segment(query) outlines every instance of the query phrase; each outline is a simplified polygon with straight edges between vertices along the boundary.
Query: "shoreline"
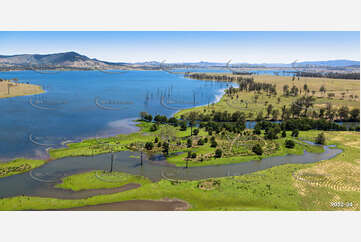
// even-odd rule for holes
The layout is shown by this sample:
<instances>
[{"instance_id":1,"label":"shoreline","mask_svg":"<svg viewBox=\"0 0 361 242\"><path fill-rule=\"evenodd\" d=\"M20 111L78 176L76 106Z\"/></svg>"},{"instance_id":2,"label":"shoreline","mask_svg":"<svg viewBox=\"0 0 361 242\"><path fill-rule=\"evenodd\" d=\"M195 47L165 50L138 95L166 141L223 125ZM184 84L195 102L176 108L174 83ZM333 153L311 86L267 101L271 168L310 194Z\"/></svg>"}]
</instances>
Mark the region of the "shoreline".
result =
<instances>
[{"instance_id":1,"label":"shoreline","mask_svg":"<svg viewBox=\"0 0 361 242\"><path fill-rule=\"evenodd\" d=\"M2 89L6 91L7 87L10 91L11 90L10 94L0 92L0 99L4 99L8 98L24 96L29 96L41 94L46 92L46 90L43 90L41 86L39 85L33 84L17 83L13 81L9 80L2 80L4 81L0 81L0 89ZM10 84L13 86L8 86Z\"/></svg>"}]
</instances>

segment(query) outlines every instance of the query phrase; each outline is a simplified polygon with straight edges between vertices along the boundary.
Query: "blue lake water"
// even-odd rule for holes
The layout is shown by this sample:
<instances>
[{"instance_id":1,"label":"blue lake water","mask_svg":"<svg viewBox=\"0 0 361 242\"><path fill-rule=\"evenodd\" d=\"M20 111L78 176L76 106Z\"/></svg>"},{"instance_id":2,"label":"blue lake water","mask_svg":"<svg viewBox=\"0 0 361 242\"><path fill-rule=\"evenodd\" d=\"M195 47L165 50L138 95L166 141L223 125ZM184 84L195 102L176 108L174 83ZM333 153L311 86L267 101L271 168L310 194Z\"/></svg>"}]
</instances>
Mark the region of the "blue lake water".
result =
<instances>
[{"instance_id":1,"label":"blue lake water","mask_svg":"<svg viewBox=\"0 0 361 242\"><path fill-rule=\"evenodd\" d=\"M22 82L27 82L43 86L47 93L37 95L0 99L1 118L0 123L0 160L5 161L15 157L42 158L46 157L46 148L56 146L67 140L77 141L84 138L109 136L121 133L135 132L137 128L131 125L131 120L136 119L141 111L145 111L153 115L160 114L170 116L177 110L202 105L213 102L223 94L223 90L229 85L235 84L186 79L181 75L176 75L161 71L130 71L120 74L112 74L96 71L64 71L51 74L38 73L31 71L18 71L14 72L0 72L0 78L5 79L17 78Z\"/></svg>"}]
</instances>

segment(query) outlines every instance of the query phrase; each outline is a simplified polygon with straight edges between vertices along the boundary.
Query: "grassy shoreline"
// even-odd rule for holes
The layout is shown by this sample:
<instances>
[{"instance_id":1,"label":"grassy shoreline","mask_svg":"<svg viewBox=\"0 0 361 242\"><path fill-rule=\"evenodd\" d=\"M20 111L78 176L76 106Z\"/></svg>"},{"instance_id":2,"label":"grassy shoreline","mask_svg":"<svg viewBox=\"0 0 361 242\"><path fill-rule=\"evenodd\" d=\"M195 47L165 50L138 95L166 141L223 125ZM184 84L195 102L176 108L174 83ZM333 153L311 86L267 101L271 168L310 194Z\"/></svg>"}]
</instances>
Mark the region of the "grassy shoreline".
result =
<instances>
[{"instance_id":1,"label":"grassy shoreline","mask_svg":"<svg viewBox=\"0 0 361 242\"><path fill-rule=\"evenodd\" d=\"M0 98L7 98L21 96L26 96L40 94L46 92L38 85L31 84L17 83L13 81L6 80L2 80L1 82L0 80Z\"/></svg>"},{"instance_id":2,"label":"grassy shoreline","mask_svg":"<svg viewBox=\"0 0 361 242\"><path fill-rule=\"evenodd\" d=\"M347 185L359 186L359 169L352 172L358 172L358 176L350 172L344 164L354 167L359 166L359 138L357 133L339 131L341 132L325 132L331 144L335 144L346 152L331 159L311 164L291 164L274 167L269 169L241 176L208 179L193 181L174 182L166 180L147 183L136 189L113 194L95 196L86 199L70 200L22 196L0 199L0 210L35 210L60 209L132 200L157 200L167 198L176 198L188 202L192 207L188 210L203 211L224 211L228 210L253 211L317 211L324 210L329 211L352 210L358 211L360 202L359 191L350 191L336 190L331 186L316 186L299 181L294 178L294 174L298 174L302 172L317 172L323 167L328 169L326 177L337 180L341 164L345 172L342 181ZM92 173L72 176L73 183L68 188L76 189L83 186L83 179L90 176L94 177ZM353 201L353 206L349 208L334 207L329 204L333 201ZM306 138L316 135L321 131L301 132L299 137ZM87 188L95 188L94 184L90 185L85 183ZM74 182L78 178L78 182Z\"/></svg>"},{"instance_id":3,"label":"grassy shoreline","mask_svg":"<svg viewBox=\"0 0 361 242\"><path fill-rule=\"evenodd\" d=\"M0 163L0 178L23 173L27 172L42 165L46 163L46 161L44 160L33 160L21 158L20 158L4 163Z\"/></svg>"}]
</instances>

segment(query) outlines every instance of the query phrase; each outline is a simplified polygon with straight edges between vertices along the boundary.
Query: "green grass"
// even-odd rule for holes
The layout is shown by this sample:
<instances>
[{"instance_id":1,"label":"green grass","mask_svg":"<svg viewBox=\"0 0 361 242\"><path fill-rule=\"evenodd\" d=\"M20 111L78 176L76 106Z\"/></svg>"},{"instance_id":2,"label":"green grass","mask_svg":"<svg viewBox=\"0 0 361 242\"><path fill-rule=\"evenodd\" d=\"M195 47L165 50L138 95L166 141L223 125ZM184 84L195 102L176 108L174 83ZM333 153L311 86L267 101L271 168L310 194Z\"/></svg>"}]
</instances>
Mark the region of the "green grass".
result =
<instances>
[{"instance_id":1,"label":"green grass","mask_svg":"<svg viewBox=\"0 0 361 242\"><path fill-rule=\"evenodd\" d=\"M191 210L295 210L299 210L299 197L296 190L292 186L292 172L304 166L302 165L288 165L280 167L272 168L266 172L262 171L249 175L237 177L231 177L212 179L217 181L221 184L213 190L206 191L198 188L198 184L204 181L173 182L165 180L154 183L145 184L139 188L115 194L95 196L90 198L77 200L66 200L47 198L21 196L17 197L0 199L0 210L29 210L58 209L97 204L115 202L138 199L147 199L156 200L164 198L176 198L184 200L191 204Z\"/></svg>"},{"instance_id":2,"label":"green grass","mask_svg":"<svg viewBox=\"0 0 361 242\"><path fill-rule=\"evenodd\" d=\"M43 160L33 160L21 158L5 163L0 163L0 171L4 171L0 173L0 178L17 174L24 173L30 170L40 166L44 164L46 162ZM21 169L21 167L25 167L25 169Z\"/></svg>"},{"instance_id":3,"label":"green grass","mask_svg":"<svg viewBox=\"0 0 361 242\"><path fill-rule=\"evenodd\" d=\"M87 199L71 200L22 196L0 199L0 210L26 210L61 209L73 207L115 202L138 199L147 199L156 200L164 198L176 198L189 202L192 206L190 210L202 211L225 210L243 210L262 211L279 210L283 211L294 210L341 210L343 209L330 207L330 201L334 201L337 195L341 201L352 201L355 205L354 210L359 210L360 192L353 192L335 191L328 188L307 186L305 191L299 190L292 175L296 172L307 169L314 169L323 164L342 164L349 163L359 168L359 134L354 132L325 132L329 144L334 144L346 151L330 160L309 164L289 164L275 167L243 176L218 178L197 181L175 182L164 180L154 183L143 183L141 187L133 190L107 195L95 196ZM95 179L91 172L74 176L70 180L64 179L64 184L68 181L73 181L67 185L69 189L86 188L104 188L109 184L87 184L87 179ZM207 180L217 181L220 185L211 190L202 190L197 186ZM300 138L309 139L316 136L321 131L300 131ZM340 171L339 167L335 167L335 171L339 172L345 180L355 179L346 168ZM334 177L333 170L328 173Z\"/></svg>"},{"instance_id":4,"label":"green grass","mask_svg":"<svg viewBox=\"0 0 361 242\"><path fill-rule=\"evenodd\" d=\"M68 189L75 191L104 188L113 188L122 186L126 184L133 183L144 185L150 183L150 180L141 176L138 176L120 172L105 173L102 171L90 171L92 172L83 173L70 176L63 178L61 183L56 185L57 188Z\"/></svg>"},{"instance_id":5,"label":"green grass","mask_svg":"<svg viewBox=\"0 0 361 242\"><path fill-rule=\"evenodd\" d=\"M288 154L294 154L299 155L303 154L304 150L314 153L321 153L324 151L322 147L318 146L313 146L305 143L295 138L291 137L291 132L289 131L286 138L280 138L276 140L266 142L273 142L277 144L279 148L274 152L270 154L264 154L260 156L256 155L248 155L244 156L238 155L230 157L214 158L200 162L201 161L194 161L190 160L188 164L189 167L196 166L204 166L225 164L229 164L249 161L262 159L267 157L278 156L284 156ZM166 159L170 163L180 167L185 167L187 162L183 159L187 157L187 152L189 151L197 153L197 155L201 154L212 153L214 154L217 148L210 147L210 141L202 146L198 146L193 148L189 148L177 150L177 152L183 151L184 153L175 156L171 156ZM284 144L286 139L291 139L300 143L296 143L295 147L291 149L285 147ZM210 137L207 138L210 139Z\"/></svg>"},{"instance_id":6,"label":"green grass","mask_svg":"<svg viewBox=\"0 0 361 242\"><path fill-rule=\"evenodd\" d=\"M177 118L192 111L205 114L210 114L214 111L218 111L222 112L226 110L230 113L237 111L245 112L247 118L249 113L253 113L253 116L248 120L254 120L258 112L262 111L265 116L268 104L272 104L274 109L278 109L281 114L281 109L284 105L288 106L297 99L301 97L300 95L297 97L290 97L283 96L282 88L286 84L291 88L293 85L292 77L263 75L255 75L257 76L252 76L256 82L263 82L276 84L277 96L268 97L265 92L256 95L260 96L256 102L254 98L256 94L255 92L241 92L231 97L224 95L218 103L207 106L208 105L187 109L181 110L174 115ZM302 78L299 80L296 79L294 83L299 89L303 90L303 85L307 84L309 89L316 91L315 96L315 103L314 108L318 110L321 106L325 107L327 103L331 103L333 106L338 108L344 105L349 107L350 109L359 108L360 100L350 98L350 94L360 96L360 84L359 80L330 79L324 78ZM324 95L318 91L322 85L324 85L327 91ZM331 99L327 98L327 93L335 93L335 98ZM225 74L213 73L208 73L216 76ZM342 93L345 93L345 97L342 99ZM248 102L248 105L246 109L246 102ZM278 98L280 98L280 102L278 102ZM309 95L313 94L311 91ZM230 73L229 76L233 76Z\"/></svg>"}]
</instances>

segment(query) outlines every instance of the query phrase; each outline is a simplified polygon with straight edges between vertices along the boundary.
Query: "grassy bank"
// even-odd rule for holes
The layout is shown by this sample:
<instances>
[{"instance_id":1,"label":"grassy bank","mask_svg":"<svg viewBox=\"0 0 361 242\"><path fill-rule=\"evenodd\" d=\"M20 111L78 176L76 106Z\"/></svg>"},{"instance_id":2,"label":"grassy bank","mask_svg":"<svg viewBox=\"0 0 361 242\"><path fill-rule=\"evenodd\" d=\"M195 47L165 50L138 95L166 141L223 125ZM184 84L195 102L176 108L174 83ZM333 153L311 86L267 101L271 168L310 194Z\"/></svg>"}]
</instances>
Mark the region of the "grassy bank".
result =
<instances>
[{"instance_id":1,"label":"grassy bank","mask_svg":"<svg viewBox=\"0 0 361 242\"><path fill-rule=\"evenodd\" d=\"M164 180L154 183L145 181L140 188L110 195L102 195L80 200L66 200L47 198L19 196L19 197L0 199L0 210L59 209L81 206L92 205L137 199L139 200L146 199L156 200L164 198L176 198L184 200L191 204L191 210L327 210L359 210L360 195L359 191L348 190L348 188L359 188L360 184L359 163L360 150L359 145L359 134L354 132L325 132L328 144L334 144L343 149L343 153L329 160L310 164L284 165L246 175L234 177L217 178L197 181L175 182ZM76 190L110 187L114 186L96 181L93 172L65 178L61 187ZM295 179L295 175L312 173L327 177L328 181L319 186ZM321 131L300 132L300 138L309 139L316 136ZM352 207L334 207L329 204L334 201L345 202L352 202ZM134 178L129 174L129 181L140 183L143 178ZM332 182L339 184L341 180L345 186L334 187Z\"/></svg>"},{"instance_id":2,"label":"grassy bank","mask_svg":"<svg viewBox=\"0 0 361 242\"><path fill-rule=\"evenodd\" d=\"M131 183L135 183L143 185L150 183L150 180L141 176L131 175L126 173L120 172L115 172L109 173L102 171L93 171L85 173L70 176L63 178L61 183L56 185L57 188L68 189L75 191L104 188L113 188L122 186Z\"/></svg>"},{"instance_id":3,"label":"grassy bank","mask_svg":"<svg viewBox=\"0 0 361 242\"><path fill-rule=\"evenodd\" d=\"M32 84L17 83L17 82L7 80L4 80L0 81L0 98L6 98L11 97L22 96L38 94L44 93L44 91L40 86Z\"/></svg>"},{"instance_id":4,"label":"grassy bank","mask_svg":"<svg viewBox=\"0 0 361 242\"><path fill-rule=\"evenodd\" d=\"M40 166L44 164L46 162L43 160L32 160L20 158L6 163L0 163L0 178L17 174L24 173L30 170Z\"/></svg>"}]
</instances>

